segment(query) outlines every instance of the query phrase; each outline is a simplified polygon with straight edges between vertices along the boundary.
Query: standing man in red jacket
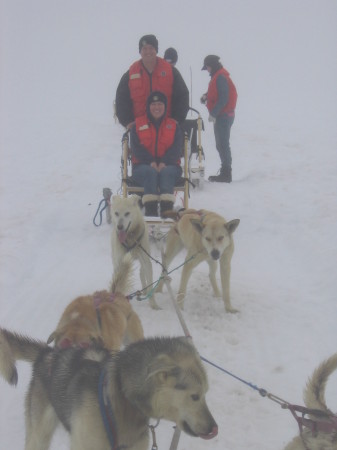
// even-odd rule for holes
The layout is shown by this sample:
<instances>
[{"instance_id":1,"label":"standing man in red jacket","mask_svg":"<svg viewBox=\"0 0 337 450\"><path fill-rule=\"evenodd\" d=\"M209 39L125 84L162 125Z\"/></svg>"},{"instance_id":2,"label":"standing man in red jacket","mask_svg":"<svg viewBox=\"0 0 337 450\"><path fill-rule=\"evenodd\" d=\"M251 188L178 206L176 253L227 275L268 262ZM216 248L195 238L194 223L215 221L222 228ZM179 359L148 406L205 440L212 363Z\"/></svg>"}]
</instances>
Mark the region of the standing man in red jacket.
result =
<instances>
[{"instance_id":1,"label":"standing man in red jacket","mask_svg":"<svg viewBox=\"0 0 337 450\"><path fill-rule=\"evenodd\" d=\"M158 50L158 39L153 35L144 35L139 42L139 51L141 59L133 63L128 70L122 77L117 88L116 97L116 114L120 123L128 129L130 129L136 118L146 114L146 101L151 92L158 91L164 93L167 99L167 116L171 117L181 124L185 120L189 107L189 91L179 71L165 60L157 56Z\"/></svg>"},{"instance_id":2,"label":"standing man in red jacket","mask_svg":"<svg viewBox=\"0 0 337 450\"><path fill-rule=\"evenodd\" d=\"M221 161L221 167L218 175L209 176L209 181L214 182L223 182L230 183L232 180L232 160L230 144L230 135L231 127L234 121L237 96L237 92L234 84L230 77L229 72L224 68L220 62L220 57L213 55L208 55L204 60L204 64L201 70L207 70L211 77L209 84L207 93L201 97L201 103L206 104L209 112L209 121L214 123L214 130L216 145Z\"/></svg>"}]
</instances>

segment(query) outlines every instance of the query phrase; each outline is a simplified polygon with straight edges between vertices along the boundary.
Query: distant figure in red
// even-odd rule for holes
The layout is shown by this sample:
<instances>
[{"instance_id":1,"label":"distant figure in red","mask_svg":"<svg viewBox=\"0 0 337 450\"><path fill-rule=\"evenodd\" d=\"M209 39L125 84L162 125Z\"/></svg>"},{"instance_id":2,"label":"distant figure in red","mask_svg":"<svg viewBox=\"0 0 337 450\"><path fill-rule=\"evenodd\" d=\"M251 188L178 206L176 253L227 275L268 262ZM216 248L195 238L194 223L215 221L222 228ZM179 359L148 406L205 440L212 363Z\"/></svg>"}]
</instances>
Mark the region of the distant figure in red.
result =
<instances>
[{"instance_id":1,"label":"distant figure in red","mask_svg":"<svg viewBox=\"0 0 337 450\"><path fill-rule=\"evenodd\" d=\"M221 65L219 56L213 55L208 55L204 60L204 64L201 70L207 70L211 77L209 84L207 93L201 97L201 103L206 104L209 112L209 121L214 123L214 130L216 146L221 160L221 167L218 175L210 176L208 181L217 182L223 182L230 183L232 180L232 160L230 144L230 132L235 116L235 110L237 99L237 91L228 71Z\"/></svg>"}]
</instances>

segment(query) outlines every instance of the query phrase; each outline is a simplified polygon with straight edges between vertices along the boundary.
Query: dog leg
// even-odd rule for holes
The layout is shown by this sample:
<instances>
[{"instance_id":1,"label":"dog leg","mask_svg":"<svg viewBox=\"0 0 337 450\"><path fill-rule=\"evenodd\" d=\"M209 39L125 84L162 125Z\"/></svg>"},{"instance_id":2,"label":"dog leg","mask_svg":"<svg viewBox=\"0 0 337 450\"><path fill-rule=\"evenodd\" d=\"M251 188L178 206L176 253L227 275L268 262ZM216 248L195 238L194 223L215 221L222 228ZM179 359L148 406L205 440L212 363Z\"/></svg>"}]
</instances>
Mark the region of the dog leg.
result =
<instances>
[{"instance_id":1,"label":"dog leg","mask_svg":"<svg viewBox=\"0 0 337 450\"><path fill-rule=\"evenodd\" d=\"M189 260L193 255L189 252L186 257L184 266L183 267L182 273L179 290L177 297L177 302L179 307L183 310L184 304L184 300L187 288L187 284L194 268L200 264L201 262L205 260L205 254L197 254L193 259Z\"/></svg>"},{"instance_id":2,"label":"dog leg","mask_svg":"<svg viewBox=\"0 0 337 450\"><path fill-rule=\"evenodd\" d=\"M184 248L183 244L178 234L174 228L171 229L168 234L166 244L165 252L163 255L162 262L163 266L167 271L175 256ZM162 292L164 283L163 278L157 286L156 292Z\"/></svg>"},{"instance_id":3,"label":"dog leg","mask_svg":"<svg viewBox=\"0 0 337 450\"><path fill-rule=\"evenodd\" d=\"M228 254L224 253L220 259L220 269L221 281L223 297L224 304L226 312L232 313L236 313L239 311L232 307L230 299L230 277L231 267L230 263L232 254Z\"/></svg>"},{"instance_id":4,"label":"dog leg","mask_svg":"<svg viewBox=\"0 0 337 450\"><path fill-rule=\"evenodd\" d=\"M26 399L26 435L25 450L49 450L51 440L59 421L54 409L51 405L46 392L41 383L35 379L31 383Z\"/></svg>"},{"instance_id":5,"label":"dog leg","mask_svg":"<svg viewBox=\"0 0 337 450\"><path fill-rule=\"evenodd\" d=\"M131 313L128 318L127 323L126 336L126 340L128 344L131 343L144 339L144 334L142 325L140 320L138 316L135 312L131 312Z\"/></svg>"},{"instance_id":6,"label":"dog leg","mask_svg":"<svg viewBox=\"0 0 337 450\"><path fill-rule=\"evenodd\" d=\"M208 262L209 268L209 277L210 281L213 291L215 297L221 297L221 293L218 287L217 281L216 281L217 261L213 260L209 260Z\"/></svg>"},{"instance_id":7,"label":"dog leg","mask_svg":"<svg viewBox=\"0 0 337 450\"><path fill-rule=\"evenodd\" d=\"M71 441L70 450L105 450L110 448L100 411L97 399L94 394L89 392L82 398L81 403L72 416L71 425Z\"/></svg>"},{"instance_id":8,"label":"dog leg","mask_svg":"<svg viewBox=\"0 0 337 450\"><path fill-rule=\"evenodd\" d=\"M153 288L153 277L152 264L149 258L147 256L145 257L141 257L140 260L140 276L143 289L147 287L147 293L149 293ZM160 309L160 308L156 302L155 297L153 292L152 294L149 298L150 305L152 309Z\"/></svg>"}]
</instances>

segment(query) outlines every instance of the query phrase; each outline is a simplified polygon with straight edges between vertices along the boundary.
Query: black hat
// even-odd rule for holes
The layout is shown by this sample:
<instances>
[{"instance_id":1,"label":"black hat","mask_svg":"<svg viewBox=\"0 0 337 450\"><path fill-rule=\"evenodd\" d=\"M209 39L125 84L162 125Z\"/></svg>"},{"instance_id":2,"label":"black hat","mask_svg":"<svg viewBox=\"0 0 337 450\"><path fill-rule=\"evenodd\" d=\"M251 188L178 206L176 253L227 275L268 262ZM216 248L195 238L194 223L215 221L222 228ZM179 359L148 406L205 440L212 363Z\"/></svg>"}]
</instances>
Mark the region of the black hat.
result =
<instances>
[{"instance_id":1,"label":"black hat","mask_svg":"<svg viewBox=\"0 0 337 450\"><path fill-rule=\"evenodd\" d=\"M201 70L206 70L207 66L211 67L213 70L219 63L220 57L215 55L207 55L204 60L204 64Z\"/></svg>"},{"instance_id":2,"label":"black hat","mask_svg":"<svg viewBox=\"0 0 337 450\"><path fill-rule=\"evenodd\" d=\"M147 115L150 119L154 119L153 118L150 111L150 107L151 103L157 102L161 102L164 104L165 108L165 112L163 117L164 117L166 113L167 103L167 98L165 94L160 91L153 91L148 97L147 99L147 103L146 108Z\"/></svg>"},{"instance_id":3,"label":"black hat","mask_svg":"<svg viewBox=\"0 0 337 450\"><path fill-rule=\"evenodd\" d=\"M171 47L167 49L166 50L164 54L164 59L168 62L172 64L174 64L176 63L178 59L178 55L176 50L173 48Z\"/></svg>"},{"instance_id":4,"label":"black hat","mask_svg":"<svg viewBox=\"0 0 337 450\"><path fill-rule=\"evenodd\" d=\"M155 48L157 53L158 53L158 41L156 37L154 35L150 34L151 35L145 35L140 39L139 44L139 53L140 53L143 46L146 45L151 45Z\"/></svg>"},{"instance_id":5,"label":"black hat","mask_svg":"<svg viewBox=\"0 0 337 450\"><path fill-rule=\"evenodd\" d=\"M166 109L167 103L167 98L165 94L160 91L154 91L148 96L147 103L148 107L151 103L157 102L161 102L164 103Z\"/></svg>"}]
</instances>

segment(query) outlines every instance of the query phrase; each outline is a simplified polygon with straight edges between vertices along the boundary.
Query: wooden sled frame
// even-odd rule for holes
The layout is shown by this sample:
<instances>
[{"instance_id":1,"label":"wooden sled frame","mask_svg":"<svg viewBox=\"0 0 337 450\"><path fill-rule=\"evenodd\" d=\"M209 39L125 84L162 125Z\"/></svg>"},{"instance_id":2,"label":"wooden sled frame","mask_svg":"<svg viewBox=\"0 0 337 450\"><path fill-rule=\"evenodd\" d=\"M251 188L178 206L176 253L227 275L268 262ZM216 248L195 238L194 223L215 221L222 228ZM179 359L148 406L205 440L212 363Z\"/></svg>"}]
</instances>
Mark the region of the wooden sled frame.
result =
<instances>
[{"instance_id":1,"label":"wooden sled frame","mask_svg":"<svg viewBox=\"0 0 337 450\"><path fill-rule=\"evenodd\" d=\"M189 148L189 178L192 184L202 189L203 185L205 168L204 163L205 157L201 141L201 135L204 130L204 125L203 120L198 110L191 107L189 109L197 114L197 119L186 119L183 125L184 132L188 134L190 150ZM194 164L192 160L194 154L196 157L196 164Z\"/></svg>"}]
</instances>

